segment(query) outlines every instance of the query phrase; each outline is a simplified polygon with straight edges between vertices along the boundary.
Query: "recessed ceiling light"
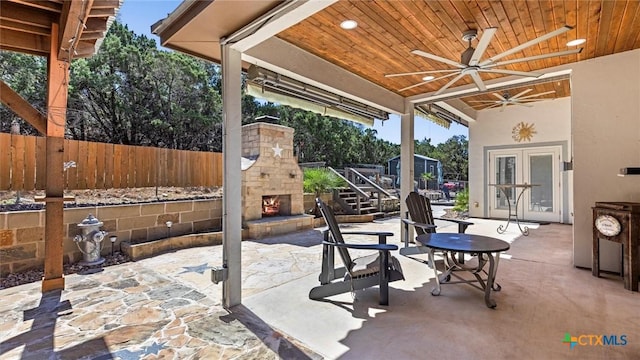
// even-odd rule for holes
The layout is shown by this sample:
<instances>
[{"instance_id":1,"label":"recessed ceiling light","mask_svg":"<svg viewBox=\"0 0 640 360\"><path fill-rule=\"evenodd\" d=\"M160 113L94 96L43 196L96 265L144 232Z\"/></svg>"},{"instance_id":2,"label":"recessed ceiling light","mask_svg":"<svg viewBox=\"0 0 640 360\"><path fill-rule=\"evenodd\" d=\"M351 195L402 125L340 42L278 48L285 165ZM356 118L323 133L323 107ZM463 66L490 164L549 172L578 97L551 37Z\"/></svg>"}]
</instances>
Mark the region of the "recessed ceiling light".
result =
<instances>
[{"instance_id":1,"label":"recessed ceiling light","mask_svg":"<svg viewBox=\"0 0 640 360\"><path fill-rule=\"evenodd\" d=\"M340 25L340 27L344 29L349 30L355 29L358 25L358 23L354 20L344 20Z\"/></svg>"},{"instance_id":2,"label":"recessed ceiling light","mask_svg":"<svg viewBox=\"0 0 640 360\"><path fill-rule=\"evenodd\" d=\"M436 77L432 76L426 76L421 79L424 81L429 81L434 79Z\"/></svg>"},{"instance_id":3,"label":"recessed ceiling light","mask_svg":"<svg viewBox=\"0 0 640 360\"><path fill-rule=\"evenodd\" d=\"M586 42L586 39L575 39L566 43L566 46L575 46L580 45Z\"/></svg>"}]
</instances>

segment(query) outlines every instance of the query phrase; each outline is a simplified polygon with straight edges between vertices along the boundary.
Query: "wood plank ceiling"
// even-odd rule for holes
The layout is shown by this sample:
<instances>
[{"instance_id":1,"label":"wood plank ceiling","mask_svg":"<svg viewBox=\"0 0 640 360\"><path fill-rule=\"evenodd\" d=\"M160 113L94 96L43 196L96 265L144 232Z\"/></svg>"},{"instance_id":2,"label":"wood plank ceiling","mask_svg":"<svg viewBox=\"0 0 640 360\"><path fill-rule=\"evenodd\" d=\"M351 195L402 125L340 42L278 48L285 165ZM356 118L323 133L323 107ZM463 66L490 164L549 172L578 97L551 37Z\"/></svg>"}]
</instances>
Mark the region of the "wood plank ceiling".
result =
<instances>
[{"instance_id":1,"label":"wood plank ceiling","mask_svg":"<svg viewBox=\"0 0 640 360\"><path fill-rule=\"evenodd\" d=\"M468 43L462 39L462 32L471 29L478 29L478 38L471 43L475 48L484 28L498 27L482 59L486 59L567 25L572 26L572 30L501 59L508 60L574 49L565 44L571 39L586 38L582 53L500 66L500 69L528 72L640 48L640 4L637 0L621 1L566 0L522 1L501 0L491 1L374 1L340 1L279 34L280 38L348 70L385 88L405 96L435 92L452 78L441 79L404 91L399 90L421 82L424 74L389 78L385 74L433 70L452 69L449 65L412 54L412 50L420 50L458 62ZM555 83L531 85L531 94L554 90L556 97L569 96L569 87L567 81L559 86ZM344 31L338 24L347 19L358 21L358 28ZM463 76L453 87L473 83L471 76ZM497 99L490 93L475 97L464 97L468 100ZM480 73L483 81L505 76L500 74Z\"/></svg>"},{"instance_id":2,"label":"wood plank ceiling","mask_svg":"<svg viewBox=\"0 0 640 360\"><path fill-rule=\"evenodd\" d=\"M50 48L51 23L59 23L59 59L67 61L74 58L91 56L97 49L98 42L104 37L110 21L115 15L120 6L121 0L1 0L0 5L0 49L42 56L48 56Z\"/></svg>"}]
</instances>

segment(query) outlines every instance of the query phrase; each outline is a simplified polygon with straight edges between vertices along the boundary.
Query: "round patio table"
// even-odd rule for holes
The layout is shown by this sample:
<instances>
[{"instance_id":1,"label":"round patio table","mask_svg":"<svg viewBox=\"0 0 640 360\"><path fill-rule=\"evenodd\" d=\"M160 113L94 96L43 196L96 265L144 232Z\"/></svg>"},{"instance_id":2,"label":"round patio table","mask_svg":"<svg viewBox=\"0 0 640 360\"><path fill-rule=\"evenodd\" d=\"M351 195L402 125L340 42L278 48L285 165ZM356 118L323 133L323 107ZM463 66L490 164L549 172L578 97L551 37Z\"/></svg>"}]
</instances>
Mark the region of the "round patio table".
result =
<instances>
[{"instance_id":1,"label":"round patio table","mask_svg":"<svg viewBox=\"0 0 640 360\"><path fill-rule=\"evenodd\" d=\"M499 253L510 248L509 243L495 238L481 235L454 233L426 233L417 237L417 241L429 249L429 263L435 273L436 286L431 293L435 296L439 295L441 282L447 284L465 283L472 284L477 282L480 286L476 286L485 292L485 302L488 308L495 308L497 304L491 297L491 290L499 291L501 287L494 283L499 260ZM436 250L444 252L445 260L445 270L441 279L437 273L433 254ZM473 266L459 261L455 258L455 253L471 254L477 257L477 264ZM456 270L467 270L475 276L476 280L466 280L454 274ZM483 270L487 261L489 262L489 272ZM461 281L450 281L451 276L455 276ZM487 274L486 279L482 278L481 273Z\"/></svg>"}]
</instances>

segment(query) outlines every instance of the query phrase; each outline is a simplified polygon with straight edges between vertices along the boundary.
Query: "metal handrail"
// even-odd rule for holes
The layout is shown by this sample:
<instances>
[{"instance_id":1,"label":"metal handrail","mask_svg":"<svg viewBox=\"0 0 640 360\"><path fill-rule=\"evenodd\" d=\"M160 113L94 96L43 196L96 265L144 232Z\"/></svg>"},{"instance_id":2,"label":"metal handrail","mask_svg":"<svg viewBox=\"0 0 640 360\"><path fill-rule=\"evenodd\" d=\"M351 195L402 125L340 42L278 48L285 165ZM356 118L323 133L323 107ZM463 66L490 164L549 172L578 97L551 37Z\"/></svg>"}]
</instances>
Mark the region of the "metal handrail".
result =
<instances>
[{"instance_id":1,"label":"metal handrail","mask_svg":"<svg viewBox=\"0 0 640 360\"><path fill-rule=\"evenodd\" d=\"M354 173L355 174L360 177L363 181L371 186L379 192L380 192L387 196L388 197L393 198L395 197L381 187L376 183L372 181L367 177L360 173L360 172L353 168L348 168L350 172Z\"/></svg>"},{"instance_id":2,"label":"metal handrail","mask_svg":"<svg viewBox=\"0 0 640 360\"><path fill-rule=\"evenodd\" d=\"M367 200L369 200L370 196L363 191L356 185L354 184L341 174L337 171L331 167L326 167L331 171L337 176L342 179L347 183L351 190L352 190L358 194L359 196L363 197Z\"/></svg>"}]
</instances>

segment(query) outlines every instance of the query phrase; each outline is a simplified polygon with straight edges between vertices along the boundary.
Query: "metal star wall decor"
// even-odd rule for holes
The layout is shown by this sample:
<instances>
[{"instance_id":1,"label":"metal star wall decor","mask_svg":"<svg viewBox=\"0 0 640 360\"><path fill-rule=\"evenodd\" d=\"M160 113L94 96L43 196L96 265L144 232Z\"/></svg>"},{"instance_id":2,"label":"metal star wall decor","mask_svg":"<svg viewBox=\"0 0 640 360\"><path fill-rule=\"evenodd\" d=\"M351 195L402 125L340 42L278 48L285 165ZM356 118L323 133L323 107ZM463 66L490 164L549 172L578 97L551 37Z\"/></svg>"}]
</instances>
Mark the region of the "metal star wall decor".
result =
<instances>
[{"instance_id":1,"label":"metal star wall decor","mask_svg":"<svg viewBox=\"0 0 640 360\"><path fill-rule=\"evenodd\" d=\"M535 130L534 124L528 124L524 122L519 122L521 123L516 124L512 130L512 138L517 142L528 141L530 142L533 137L533 135L537 133Z\"/></svg>"},{"instance_id":2,"label":"metal star wall decor","mask_svg":"<svg viewBox=\"0 0 640 360\"><path fill-rule=\"evenodd\" d=\"M275 147L272 147L272 148L274 152L274 157L282 157L282 153L283 149L279 147L279 143L277 143Z\"/></svg>"}]
</instances>

